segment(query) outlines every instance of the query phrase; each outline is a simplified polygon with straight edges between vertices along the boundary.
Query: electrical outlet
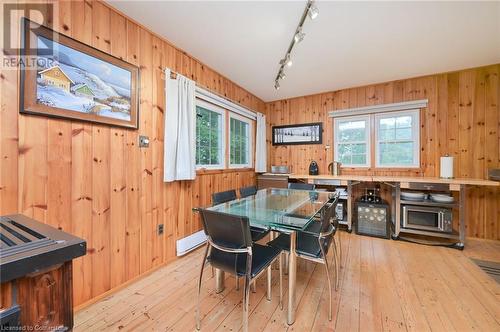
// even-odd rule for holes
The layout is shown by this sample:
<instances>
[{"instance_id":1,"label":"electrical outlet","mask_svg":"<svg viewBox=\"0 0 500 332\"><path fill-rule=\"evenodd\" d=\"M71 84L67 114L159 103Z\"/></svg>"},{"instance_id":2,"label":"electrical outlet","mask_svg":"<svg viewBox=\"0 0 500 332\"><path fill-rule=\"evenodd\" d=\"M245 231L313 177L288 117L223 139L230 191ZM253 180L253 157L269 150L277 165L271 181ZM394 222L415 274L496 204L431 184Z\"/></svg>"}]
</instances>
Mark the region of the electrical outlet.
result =
<instances>
[{"instance_id":1,"label":"electrical outlet","mask_svg":"<svg viewBox=\"0 0 500 332\"><path fill-rule=\"evenodd\" d=\"M159 224L158 227L158 235L162 235L164 232L164 226L163 224Z\"/></svg>"},{"instance_id":2,"label":"electrical outlet","mask_svg":"<svg viewBox=\"0 0 500 332\"><path fill-rule=\"evenodd\" d=\"M149 147L149 137L147 136L141 136L143 135L139 136L139 147L141 148L145 148Z\"/></svg>"}]
</instances>

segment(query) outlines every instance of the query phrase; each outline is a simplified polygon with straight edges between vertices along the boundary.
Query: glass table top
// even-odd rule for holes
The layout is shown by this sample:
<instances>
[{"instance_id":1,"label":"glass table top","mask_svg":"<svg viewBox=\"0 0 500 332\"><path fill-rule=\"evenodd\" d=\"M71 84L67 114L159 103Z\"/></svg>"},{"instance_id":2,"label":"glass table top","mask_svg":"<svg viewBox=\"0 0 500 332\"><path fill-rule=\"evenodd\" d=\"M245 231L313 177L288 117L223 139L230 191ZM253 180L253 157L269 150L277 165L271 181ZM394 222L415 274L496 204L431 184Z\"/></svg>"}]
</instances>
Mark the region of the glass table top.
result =
<instances>
[{"instance_id":1,"label":"glass table top","mask_svg":"<svg viewBox=\"0 0 500 332\"><path fill-rule=\"evenodd\" d=\"M208 210L216 211L230 214L248 217L251 225L255 227L269 228L283 230L303 230L313 218L323 207L328 201L331 193L319 191L312 191L289 189L282 189L268 188L259 190L256 195L224 203L208 208Z\"/></svg>"}]
</instances>

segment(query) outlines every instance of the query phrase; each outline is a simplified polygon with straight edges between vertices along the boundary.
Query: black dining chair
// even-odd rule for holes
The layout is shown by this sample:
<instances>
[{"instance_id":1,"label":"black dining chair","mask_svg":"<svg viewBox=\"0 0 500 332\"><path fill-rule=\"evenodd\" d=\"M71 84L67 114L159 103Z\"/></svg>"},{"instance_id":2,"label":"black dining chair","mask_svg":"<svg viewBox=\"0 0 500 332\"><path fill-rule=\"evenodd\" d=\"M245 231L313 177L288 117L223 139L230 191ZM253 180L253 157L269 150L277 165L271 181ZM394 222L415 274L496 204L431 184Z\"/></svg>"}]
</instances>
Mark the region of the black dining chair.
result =
<instances>
[{"instance_id":1,"label":"black dining chair","mask_svg":"<svg viewBox=\"0 0 500 332\"><path fill-rule=\"evenodd\" d=\"M212 206L224 203L237 199L235 190L229 190L227 191L215 193L212 194ZM267 228L254 227L250 227L253 241L258 241L265 237L269 232L271 230Z\"/></svg>"},{"instance_id":2,"label":"black dining chair","mask_svg":"<svg viewBox=\"0 0 500 332\"><path fill-rule=\"evenodd\" d=\"M237 198L235 190L229 190L227 191L220 192L214 193L212 195L212 205L216 205L228 202Z\"/></svg>"},{"instance_id":3,"label":"black dining chair","mask_svg":"<svg viewBox=\"0 0 500 332\"><path fill-rule=\"evenodd\" d=\"M206 261L214 267L232 275L245 278L243 293L243 331L248 332L248 316L250 285L260 274L267 270L267 299L271 301L271 265L282 256L280 248L254 243L251 237L249 222L248 218L219 212L201 209L200 211L203 227L207 236L207 244L202 263L198 285L198 295L196 319L196 328L200 330L200 298L202 279ZM281 263L279 273L280 275L279 285L280 291L280 306L282 303L282 287L281 282L282 276Z\"/></svg>"},{"instance_id":4,"label":"black dining chair","mask_svg":"<svg viewBox=\"0 0 500 332\"><path fill-rule=\"evenodd\" d=\"M246 186L248 187L243 187L239 189L241 199L246 197L255 195L257 192L257 188L254 186Z\"/></svg>"},{"instance_id":5,"label":"black dining chair","mask_svg":"<svg viewBox=\"0 0 500 332\"><path fill-rule=\"evenodd\" d=\"M329 269L329 264L327 259L327 255L331 244L335 242L334 237L337 229L335 221L336 217L335 210L338 200L338 194L322 209L320 221L312 221L306 229L297 233L296 246L296 253L298 257L311 261L325 265L328 280L329 294L329 312L328 317L331 322L332 316L332 284ZM287 234L281 234L267 244L273 246L287 252L290 250L290 236ZM336 289L338 286L338 266L336 254L336 247L334 244L333 251L333 259L335 266L335 271Z\"/></svg>"},{"instance_id":6,"label":"black dining chair","mask_svg":"<svg viewBox=\"0 0 500 332\"><path fill-rule=\"evenodd\" d=\"M288 183L288 189L308 190L310 191L315 190L315 185L313 184L303 183L295 182L291 182L293 183Z\"/></svg>"}]
</instances>

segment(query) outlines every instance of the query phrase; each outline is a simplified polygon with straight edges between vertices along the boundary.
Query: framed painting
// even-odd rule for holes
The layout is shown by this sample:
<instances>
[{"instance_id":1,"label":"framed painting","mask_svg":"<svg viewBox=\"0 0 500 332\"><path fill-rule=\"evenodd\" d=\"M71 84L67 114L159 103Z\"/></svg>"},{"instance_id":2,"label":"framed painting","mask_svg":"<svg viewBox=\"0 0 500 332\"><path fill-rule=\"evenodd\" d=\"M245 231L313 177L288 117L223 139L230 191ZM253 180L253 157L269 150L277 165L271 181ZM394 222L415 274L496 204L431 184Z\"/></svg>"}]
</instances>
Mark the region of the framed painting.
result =
<instances>
[{"instance_id":1,"label":"framed painting","mask_svg":"<svg viewBox=\"0 0 500 332\"><path fill-rule=\"evenodd\" d=\"M272 126L272 145L292 145L315 144L322 144L322 122L316 123L310 123L294 125Z\"/></svg>"},{"instance_id":2,"label":"framed painting","mask_svg":"<svg viewBox=\"0 0 500 332\"><path fill-rule=\"evenodd\" d=\"M139 117L138 104L139 69L138 67L57 32L24 18L23 25L24 29L23 34L21 70L21 96L20 109L21 113L63 118L78 120L137 129Z\"/></svg>"}]
</instances>

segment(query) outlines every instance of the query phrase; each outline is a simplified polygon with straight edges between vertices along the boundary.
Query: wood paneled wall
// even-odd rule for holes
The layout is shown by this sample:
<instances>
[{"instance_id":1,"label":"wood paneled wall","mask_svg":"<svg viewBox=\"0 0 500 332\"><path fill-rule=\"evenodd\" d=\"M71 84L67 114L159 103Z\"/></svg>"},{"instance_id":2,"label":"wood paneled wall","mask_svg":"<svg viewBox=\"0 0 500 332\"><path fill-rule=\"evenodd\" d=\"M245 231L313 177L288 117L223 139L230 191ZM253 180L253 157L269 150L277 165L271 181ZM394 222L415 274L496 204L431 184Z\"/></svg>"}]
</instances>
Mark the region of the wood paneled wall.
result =
<instances>
[{"instance_id":1,"label":"wood paneled wall","mask_svg":"<svg viewBox=\"0 0 500 332\"><path fill-rule=\"evenodd\" d=\"M56 8L52 23L54 29L140 67L140 130L129 130L81 122L20 115L18 70L5 70L1 71L0 148L0 214L21 213L69 232L87 240L88 251L86 256L74 262L74 303L78 306L162 264L175 259L175 241L200 229L200 223L191 211L191 207L209 204L211 191L226 190L256 183L253 171L235 170L223 173L211 172L199 175L195 181L184 181L166 184L163 180L164 67L168 67L193 79L200 85L254 110L264 111L264 103L254 96L185 53L101 2L84 0L54 2ZM148 135L151 140L150 148L138 149L138 135ZM158 224L165 224L165 234L157 235ZM19 38L19 20L12 27Z\"/></svg>"},{"instance_id":2,"label":"wood paneled wall","mask_svg":"<svg viewBox=\"0 0 500 332\"><path fill-rule=\"evenodd\" d=\"M500 113L499 109L500 89L499 79L500 73L500 65L493 65L484 67L397 81L277 101L265 104L268 123L268 139L271 140L271 126L309 122L324 122L323 145L271 146L268 152L269 163L291 165L294 173L307 174L310 161L317 160L321 174L326 174L328 165L333 159L333 132L332 119L328 118L328 111L364 106L422 99L429 99L428 107L421 112L421 168L417 170L391 169L343 169L344 174L404 175L417 176L439 176L439 158L447 153L455 157L455 173L457 177L486 178L487 169L500 167ZM474 237L500 239L500 190L488 188L471 188L468 192L467 234Z\"/></svg>"}]
</instances>

